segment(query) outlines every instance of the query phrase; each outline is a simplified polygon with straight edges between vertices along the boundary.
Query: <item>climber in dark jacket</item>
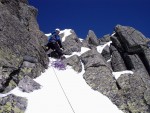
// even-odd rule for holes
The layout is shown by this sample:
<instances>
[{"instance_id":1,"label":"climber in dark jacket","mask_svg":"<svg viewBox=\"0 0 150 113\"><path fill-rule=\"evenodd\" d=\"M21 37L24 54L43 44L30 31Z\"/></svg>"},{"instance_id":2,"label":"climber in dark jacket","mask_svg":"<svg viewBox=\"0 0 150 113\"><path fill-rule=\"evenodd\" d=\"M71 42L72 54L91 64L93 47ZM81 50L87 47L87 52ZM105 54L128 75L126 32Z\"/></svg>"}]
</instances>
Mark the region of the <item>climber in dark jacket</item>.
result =
<instances>
[{"instance_id":1,"label":"climber in dark jacket","mask_svg":"<svg viewBox=\"0 0 150 113\"><path fill-rule=\"evenodd\" d=\"M61 39L59 35L60 31L59 29L54 29L56 30L52 33L53 34L49 36L48 43L44 46L46 46L46 50L47 52L50 48L54 51L56 51L56 52L60 58L64 55L63 54L61 48L63 48L61 43Z\"/></svg>"}]
</instances>

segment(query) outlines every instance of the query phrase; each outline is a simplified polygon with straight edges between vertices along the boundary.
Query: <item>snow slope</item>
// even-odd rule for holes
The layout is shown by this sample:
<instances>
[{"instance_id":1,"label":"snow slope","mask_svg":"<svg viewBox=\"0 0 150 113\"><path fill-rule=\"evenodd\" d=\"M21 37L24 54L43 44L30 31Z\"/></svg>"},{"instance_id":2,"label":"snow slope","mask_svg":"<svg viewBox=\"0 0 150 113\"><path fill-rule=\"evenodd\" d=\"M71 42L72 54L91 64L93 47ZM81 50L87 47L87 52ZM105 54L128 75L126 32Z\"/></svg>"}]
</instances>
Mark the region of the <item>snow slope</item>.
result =
<instances>
[{"instance_id":1,"label":"snow slope","mask_svg":"<svg viewBox=\"0 0 150 113\"><path fill-rule=\"evenodd\" d=\"M48 70L39 77L34 80L43 86L40 90L35 91L31 93L24 93L22 92L17 88L10 92L18 96L26 97L28 100L28 105L27 109L25 113L73 113L73 112L70 105L69 104L57 79L57 76L70 102L75 112L76 113L122 113L107 97L98 92L93 90L87 85L82 76L83 72L84 74L84 68L81 73L77 73L72 69L68 66L66 70L57 70L50 66ZM51 61L55 59L50 59Z\"/></svg>"},{"instance_id":2,"label":"snow slope","mask_svg":"<svg viewBox=\"0 0 150 113\"><path fill-rule=\"evenodd\" d=\"M86 83L82 76L84 72L84 67L81 73L77 73L70 67L68 65L66 70L58 70L54 68L51 66L51 62L55 60L55 59L50 58L50 62L49 67L44 74L43 72L42 75L34 80L40 84L42 86L40 90L37 90L31 93L25 93L20 91L18 87L13 90L7 94L4 95L0 94L1 97L6 96L9 94L14 94L18 96L25 97L28 99L28 105L27 109L25 113L124 113L118 109L107 97L98 92L91 89ZM89 49L83 47L82 49L81 47L81 52L77 53L78 52L72 53L75 54L80 55ZM105 46L110 44L111 42L103 46L99 47L98 48L99 52L101 52L104 47ZM121 74L123 73L117 73L117 77ZM115 77L115 73L113 73L114 75ZM69 34L68 31L67 34ZM68 57L70 56L65 56Z\"/></svg>"},{"instance_id":3,"label":"snow slope","mask_svg":"<svg viewBox=\"0 0 150 113\"><path fill-rule=\"evenodd\" d=\"M26 113L42 113L40 112L47 113L73 113L72 109L67 100L60 85L59 86L58 78L60 82L75 112L76 113L123 113L114 105L113 105L109 99L98 92L93 90L87 85L82 77L83 71L81 73L77 73L70 67L67 68L67 70L62 71L55 69L51 66L46 72L42 74L39 78L35 79L35 80L43 86L41 89L30 94L31 95L27 98L29 99L29 104Z\"/></svg>"}]
</instances>

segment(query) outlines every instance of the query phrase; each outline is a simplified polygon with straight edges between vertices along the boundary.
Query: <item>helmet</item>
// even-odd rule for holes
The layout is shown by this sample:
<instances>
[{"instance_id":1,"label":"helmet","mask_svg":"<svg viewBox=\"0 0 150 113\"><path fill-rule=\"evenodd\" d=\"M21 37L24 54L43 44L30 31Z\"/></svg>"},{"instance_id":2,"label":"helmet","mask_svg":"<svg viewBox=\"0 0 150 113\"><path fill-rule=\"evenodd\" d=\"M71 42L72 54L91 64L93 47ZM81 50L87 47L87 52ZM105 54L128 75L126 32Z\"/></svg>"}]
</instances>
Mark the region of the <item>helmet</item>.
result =
<instances>
[{"instance_id":1,"label":"helmet","mask_svg":"<svg viewBox=\"0 0 150 113\"><path fill-rule=\"evenodd\" d=\"M54 30L60 32L60 30L61 29L57 28Z\"/></svg>"}]
</instances>

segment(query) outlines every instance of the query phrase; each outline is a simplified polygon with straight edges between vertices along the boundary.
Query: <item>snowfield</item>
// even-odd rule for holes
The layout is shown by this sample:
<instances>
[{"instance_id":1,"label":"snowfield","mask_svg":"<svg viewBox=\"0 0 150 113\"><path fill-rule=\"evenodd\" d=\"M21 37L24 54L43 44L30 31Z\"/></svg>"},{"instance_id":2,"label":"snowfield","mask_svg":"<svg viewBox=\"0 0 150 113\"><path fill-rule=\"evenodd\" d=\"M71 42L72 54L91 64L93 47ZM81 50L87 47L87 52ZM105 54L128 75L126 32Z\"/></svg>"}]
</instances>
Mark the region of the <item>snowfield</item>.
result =
<instances>
[{"instance_id":1,"label":"snowfield","mask_svg":"<svg viewBox=\"0 0 150 113\"><path fill-rule=\"evenodd\" d=\"M28 104L27 109L24 113L124 113L116 107L108 98L100 93L100 92L92 90L87 84L83 78L84 68L82 64L83 69L81 73L77 73L69 66L68 65L66 70L58 70L51 66L52 61L56 60L51 58L50 59L49 68L39 77L35 79L33 79L41 85L41 89L40 90L36 90L31 93L25 93L21 91L18 87L6 94L0 94L0 98L8 95L9 94L15 94L13 95L24 97L28 99ZM88 48L81 47L81 52L77 53L77 52L73 53L72 56L76 54L80 56L83 53L89 50ZM125 72L114 72L113 74L116 78L117 79L121 74L126 73L133 73L128 71L123 71ZM104 48L108 45L109 46L111 42L108 42L108 43L102 46L98 46L97 48L98 52L100 52L101 53ZM65 36L63 40L64 41L66 36L70 35L70 30L65 30L61 32L64 33L66 32ZM51 34L47 34L48 37ZM65 56L68 57L70 56Z\"/></svg>"}]
</instances>

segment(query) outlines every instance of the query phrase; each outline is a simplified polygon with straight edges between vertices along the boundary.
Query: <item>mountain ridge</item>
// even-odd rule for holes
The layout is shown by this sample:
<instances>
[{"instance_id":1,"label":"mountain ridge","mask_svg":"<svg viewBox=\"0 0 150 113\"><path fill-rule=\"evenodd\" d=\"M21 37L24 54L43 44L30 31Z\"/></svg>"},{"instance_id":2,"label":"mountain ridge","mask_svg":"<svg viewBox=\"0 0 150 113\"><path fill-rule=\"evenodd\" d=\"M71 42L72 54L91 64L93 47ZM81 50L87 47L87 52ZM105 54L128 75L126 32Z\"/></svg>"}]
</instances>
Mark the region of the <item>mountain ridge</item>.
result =
<instances>
[{"instance_id":1,"label":"mountain ridge","mask_svg":"<svg viewBox=\"0 0 150 113\"><path fill-rule=\"evenodd\" d=\"M81 62L84 64L85 73L82 75L86 82L92 89L97 91L108 97L119 109L126 113L149 113L150 111L150 50L147 44L150 40L144 36L141 32L133 28L128 26L116 25L112 35L106 35L102 38L97 38L96 34L90 29L86 38L81 40L77 35L74 30L70 29L68 31L66 30L60 32L60 36L63 40L62 44L64 48L63 52L67 57L63 62L67 65L72 66L73 69L79 73L81 72L82 68ZM42 74L48 67L49 63L49 59L46 53L42 47L47 41L47 37L39 29L37 21L36 22L37 9L32 6L28 4L27 0L14 0L10 1L6 0L0 0L0 22L1 20L0 29L0 93L4 94L9 92L16 87L26 88L22 91L31 92L40 88L40 85L32 80ZM0 98L0 111L1 113L13 111L17 113L21 113L25 111L27 104L27 100L23 98L19 98L14 95L8 95L8 97L4 97ZM134 73L128 73L124 74L117 78L114 77L113 72L127 71L126 70L132 71ZM101 51L97 49L99 46L103 46L109 42ZM83 47L88 49L85 53L80 53ZM30 81L27 88L23 86L26 86L26 81ZM14 105L16 107L13 107L14 101L19 103ZM75 55L76 52L81 54ZM14 111L17 109L19 111Z\"/></svg>"}]
</instances>

